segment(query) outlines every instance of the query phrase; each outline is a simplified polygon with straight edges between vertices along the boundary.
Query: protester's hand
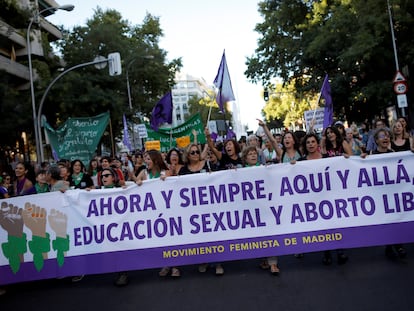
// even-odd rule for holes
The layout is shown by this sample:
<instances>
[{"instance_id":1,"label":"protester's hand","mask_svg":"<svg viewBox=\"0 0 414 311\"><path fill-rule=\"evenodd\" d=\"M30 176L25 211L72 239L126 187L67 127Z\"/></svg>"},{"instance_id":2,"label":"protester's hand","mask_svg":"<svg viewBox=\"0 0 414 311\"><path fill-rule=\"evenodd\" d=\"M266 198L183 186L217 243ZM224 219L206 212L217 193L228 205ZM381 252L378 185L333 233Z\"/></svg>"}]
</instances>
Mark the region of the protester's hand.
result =
<instances>
[{"instance_id":1,"label":"protester's hand","mask_svg":"<svg viewBox=\"0 0 414 311\"><path fill-rule=\"evenodd\" d=\"M313 130L314 125L315 127L316 119L314 118L312 118L309 124L310 128L312 128Z\"/></svg>"},{"instance_id":2,"label":"protester's hand","mask_svg":"<svg viewBox=\"0 0 414 311\"><path fill-rule=\"evenodd\" d=\"M21 237L23 234L23 228L22 209L12 204L8 204L4 201L1 205L0 216L0 225L10 236Z\"/></svg>"},{"instance_id":3,"label":"protester's hand","mask_svg":"<svg viewBox=\"0 0 414 311\"><path fill-rule=\"evenodd\" d=\"M264 127L266 125L264 121L260 119L255 119L258 121L258 125Z\"/></svg>"},{"instance_id":4,"label":"protester's hand","mask_svg":"<svg viewBox=\"0 0 414 311\"><path fill-rule=\"evenodd\" d=\"M46 224L47 214L46 209L31 203L27 202L23 211L22 210L22 215L24 223L32 232L32 235L40 237L46 237Z\"/></svg>"},{"instance_id":5,"label":"protester's hand","mask_svg":"<svg viewBox=\"0 0 414 311\"><path fill-rule=\"evenodd\" d=\"M66 238L67 232L67 216L66 214L54 209L52 209L50 214L48 217L48 219L50 226L55 233L57 237Z\"/></svg>"}]
</instances>

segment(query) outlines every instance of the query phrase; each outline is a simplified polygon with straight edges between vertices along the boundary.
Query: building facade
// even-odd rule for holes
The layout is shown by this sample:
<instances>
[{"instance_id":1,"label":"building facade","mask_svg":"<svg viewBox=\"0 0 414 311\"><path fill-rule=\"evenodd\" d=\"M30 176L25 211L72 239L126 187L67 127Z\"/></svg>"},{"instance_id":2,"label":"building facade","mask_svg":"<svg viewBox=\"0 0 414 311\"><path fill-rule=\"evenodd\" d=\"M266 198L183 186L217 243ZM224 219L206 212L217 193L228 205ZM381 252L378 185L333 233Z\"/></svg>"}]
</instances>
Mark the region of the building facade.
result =
<instances>
[{"instance_id":1,"label":"building facade","mask_svg":"<svg viewBox=\"0 0 414 311\"><path fill-rule=\"evenodd\" d=\"M55 1L51 0L1 0L0 23L0 71L9 76L9 80L13 87L17 89L28 89L30 86L30 76L28 64L27 30L32 18L37 16L36 20L33 21L30 33L31 54L33 59L44 57L45 53L42 40L42 34L47 36L47 41L52 42L62 38L62 34L57 27L47 21L46 17L54 13L53 11L46 11L39 15L37 14L43 10L59 6ZM39 78L34 69L33 76L34 82Z\"/></svg>"},{"instance_id":2,"label":"building facade","mask_svg":"<svg viewBox=\"0 0 414 311\"><path fill-rule=\"evenodd\" d=\"M177 73L175 77L175 84L172 90L173 106L173 114L172 118L174 127L184 123L186 119L190 116L189 111L188 103L190 99L194 97L199 98L203 98L211 92L212 88L207 84L205 80L201 78L197 78L185 73Z\"/></svg>"}]
</instances>

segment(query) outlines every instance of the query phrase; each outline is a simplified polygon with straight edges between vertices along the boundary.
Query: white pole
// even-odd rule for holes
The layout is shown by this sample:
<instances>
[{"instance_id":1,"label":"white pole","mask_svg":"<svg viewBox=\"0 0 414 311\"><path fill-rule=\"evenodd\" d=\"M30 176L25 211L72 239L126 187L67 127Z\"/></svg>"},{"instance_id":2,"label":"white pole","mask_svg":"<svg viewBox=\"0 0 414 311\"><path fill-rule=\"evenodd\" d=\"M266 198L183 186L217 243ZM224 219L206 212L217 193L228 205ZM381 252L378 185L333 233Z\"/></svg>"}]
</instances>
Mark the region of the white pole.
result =
<instances>
[{"instance_id":1,"label":"white pole","mask_svg":"<svg viewBox=\"0 0 414 311\"><path fill-rule=\"evenodd\" d=\"M397 73L399 70L399 65L397 52L396 43L394 32L394 28L393 24L391 8L389 1L390 0L387 0L388 11L390 26L391 33L392 39L394 56L396 71ZM405 117L405 111L404 107L401 107L401 113L402 117Z\"/></svg>"}]
</instances>

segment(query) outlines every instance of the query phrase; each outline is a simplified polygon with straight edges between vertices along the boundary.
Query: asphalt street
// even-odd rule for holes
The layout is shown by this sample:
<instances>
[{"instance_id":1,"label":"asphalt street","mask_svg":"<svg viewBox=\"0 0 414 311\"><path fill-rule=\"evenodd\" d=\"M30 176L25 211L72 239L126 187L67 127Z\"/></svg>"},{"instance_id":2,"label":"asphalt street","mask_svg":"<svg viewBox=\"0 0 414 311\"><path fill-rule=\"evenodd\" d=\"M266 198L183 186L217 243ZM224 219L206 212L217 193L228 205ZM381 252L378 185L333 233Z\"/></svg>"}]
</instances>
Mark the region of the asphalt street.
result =
<instances>
[{"instance_id":1,"label":"asphalt street","mask_svg":"<svg viewBox=\"0 0 414 311\"><path fill-rule=\"evenodd\" d=\"M414 245L410 244L405 246L409 257L393 261L386 259L383 246L346 250L350 260L344 265L338 265L335 260L331 266L325 266L321 264L322 253L305 254L304 259L297 259L292 255L279 257L280 275L274 276L259 268L260 259L228 262L224 263L225 275L217 277L212 267L204 274L198 273L196 265L182 267L182 275L180 279L160 278L157 270L129 271L130 281L128 286L119 288L112 285L116 274L88 275L81 282L72 283L70 279L55 279L16 284L6 286L7 293L0 297L0 310L78 310L166 310L170 311L239 310L333 310L338 311L379 310L414 310Z\"/></svg>"}]
</instances>

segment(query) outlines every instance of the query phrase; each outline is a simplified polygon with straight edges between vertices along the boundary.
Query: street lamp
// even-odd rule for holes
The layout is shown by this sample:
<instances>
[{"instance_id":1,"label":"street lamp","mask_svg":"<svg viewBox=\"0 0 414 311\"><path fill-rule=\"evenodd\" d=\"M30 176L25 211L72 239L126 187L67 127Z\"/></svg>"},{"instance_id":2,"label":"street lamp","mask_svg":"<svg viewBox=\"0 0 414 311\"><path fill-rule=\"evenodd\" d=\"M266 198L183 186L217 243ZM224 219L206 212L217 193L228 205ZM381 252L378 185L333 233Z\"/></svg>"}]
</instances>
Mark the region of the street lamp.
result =
<instances>
[{"instance_id":1,"label":"street lamp","mask_svg":"<svg viewBox=\"0 0 414 311\"><path fill-rule=\"evenodd\" d=\"M127 64L126 71L127 91L129 108L131 113L132 113L132 99L130 86L129 77L129 70L131 66L137 59L138 58L134 58ZM134 124L132 124L132 133L133 145L134 149L136 148L135 135ZM141 56L141 58L148 59L154 59L154 56L152 55L144 55L146 56Z\"/></svg>"},{"instance_id":2,"label":"street lamp","mask_svg":"<svg viewBox=\"0 0 414 311\"><path fill-rule=\"evenodd\" d=\"M40 165L40 151L41 143L39 140L39 134L37 124L36 107L34 89L33 72L31 55L32 51L31 50L30 33L31 27L34 21L38 19L41 14L48 11L52 13L60 9L67 11L71 11L74 9L74 5L65 5L57 7L52 7L44 9L36 13L31 19L27 29L26 43L28 56L29 72L30 87L31 93L32 111L33 115L34 129L36 148L37 161Z\"/></svg>"},{"instance_id":3,"label":"street lamp","mask_svg":"<svg viewBox=\"0 0 414 311\"><path fill-rule=\"evenodd\" d=\"M41 161L44 161L44 157L42 140L41 129L41 116L44 103L48 93L52 87L61 77L75 69L91 65L103 64L104 63L109 63L109 67L116 68L120 68L120 63L115 65L111 64L113 60L111 55L119 53L118 52L114 53L108 54L108 58L100 57L96 57L93 61L80 64L71 67L62 72L49 84L44 93L41 99L38 110L38 115L36 127L39 135L40 143L40 157ZM122 72L118 69L116 75L118 75ZM100 69L106 66L98 66ZM110 69L110 72L114 70Z\"/></svg>"}]
</instances>

